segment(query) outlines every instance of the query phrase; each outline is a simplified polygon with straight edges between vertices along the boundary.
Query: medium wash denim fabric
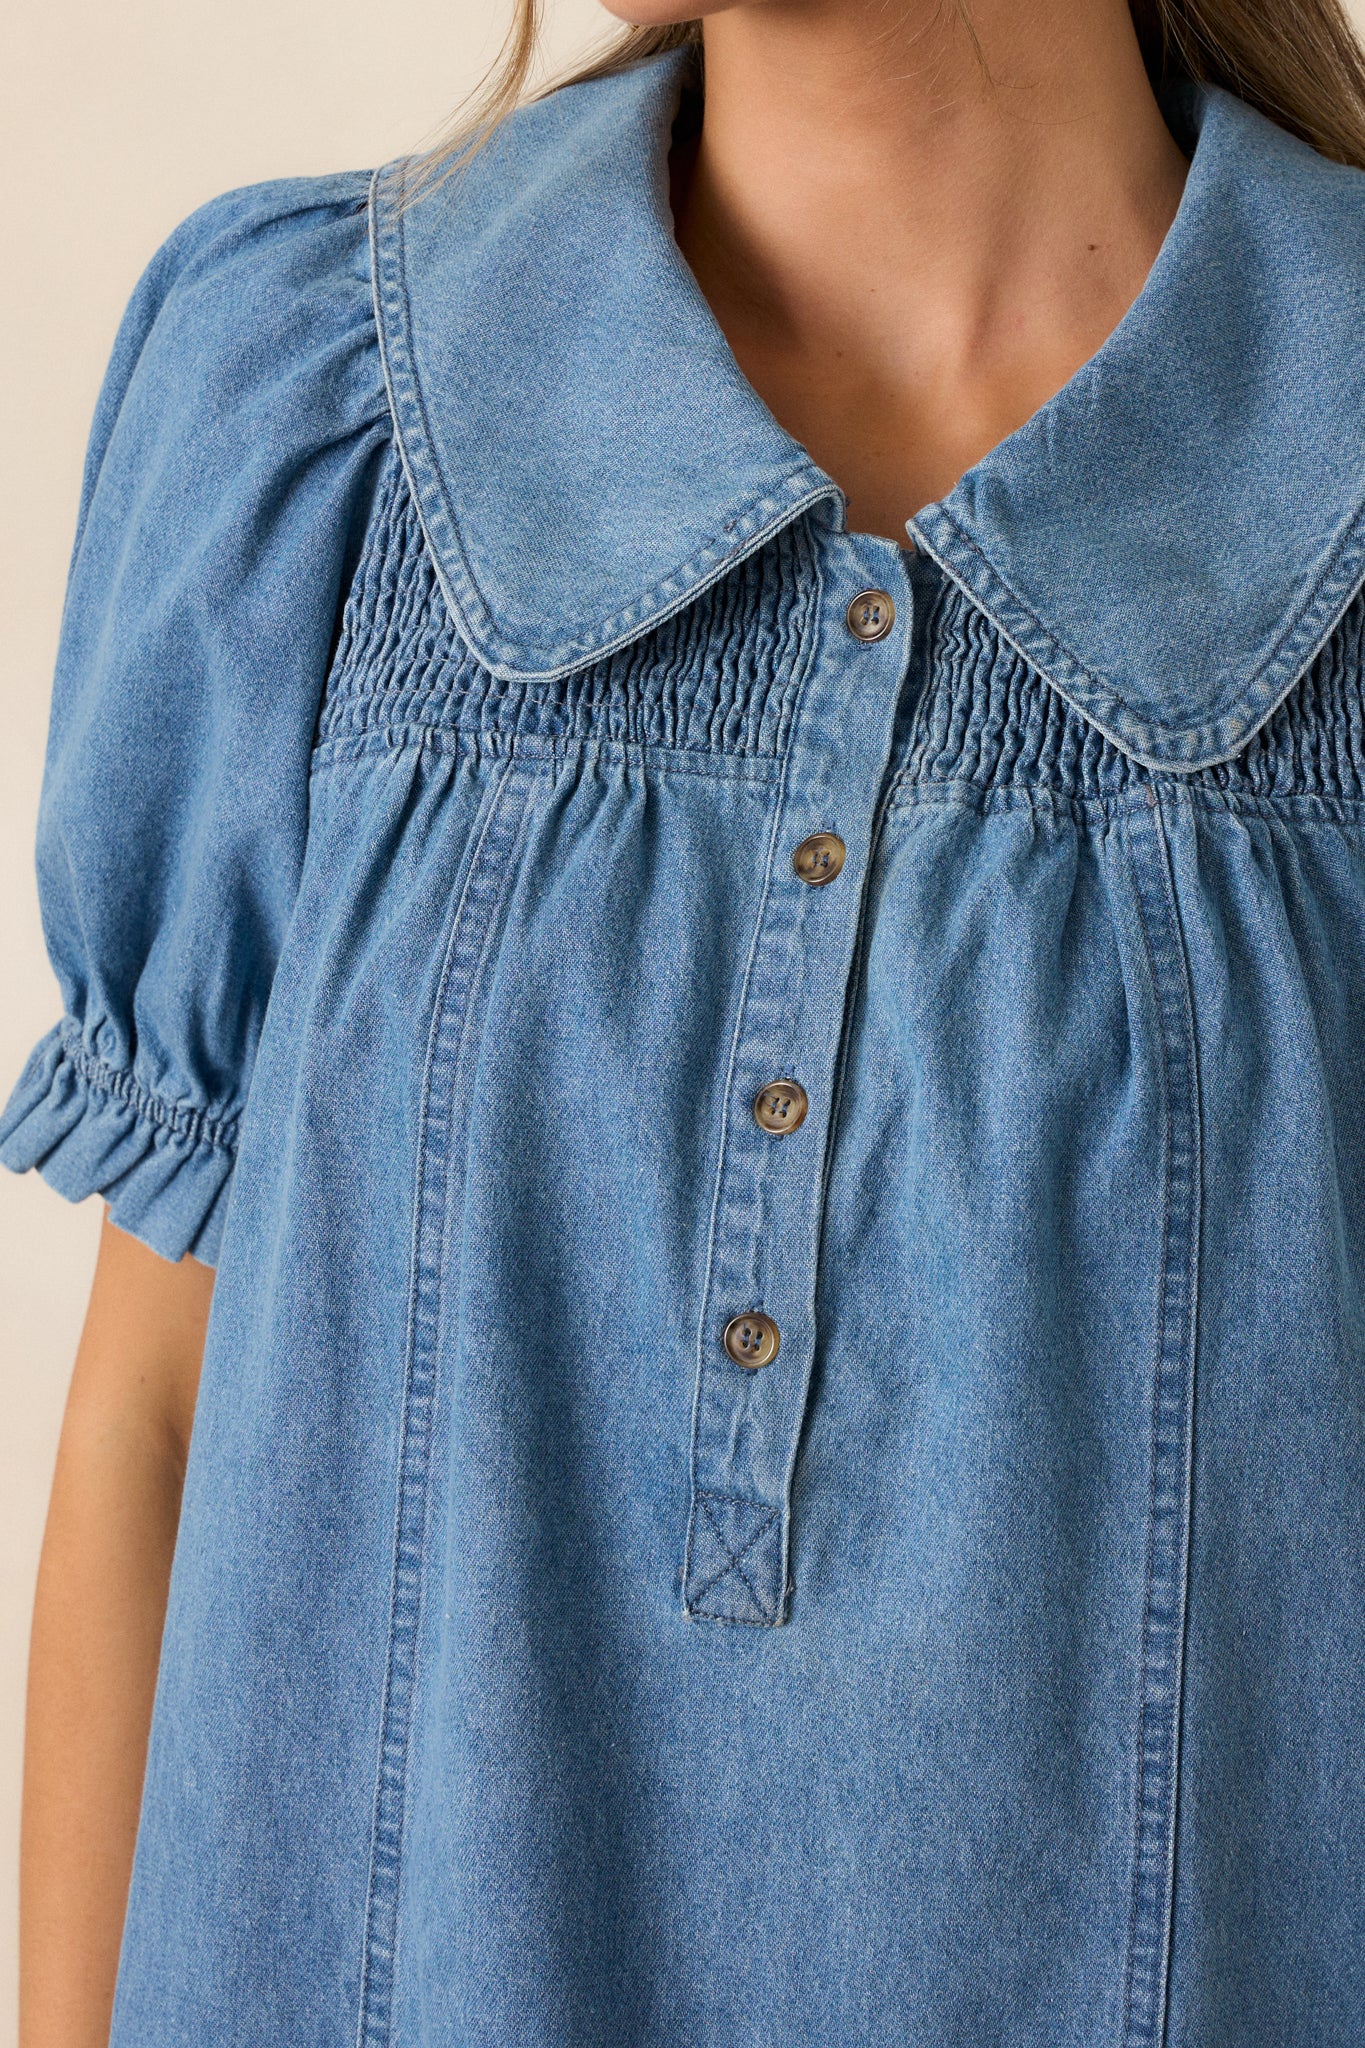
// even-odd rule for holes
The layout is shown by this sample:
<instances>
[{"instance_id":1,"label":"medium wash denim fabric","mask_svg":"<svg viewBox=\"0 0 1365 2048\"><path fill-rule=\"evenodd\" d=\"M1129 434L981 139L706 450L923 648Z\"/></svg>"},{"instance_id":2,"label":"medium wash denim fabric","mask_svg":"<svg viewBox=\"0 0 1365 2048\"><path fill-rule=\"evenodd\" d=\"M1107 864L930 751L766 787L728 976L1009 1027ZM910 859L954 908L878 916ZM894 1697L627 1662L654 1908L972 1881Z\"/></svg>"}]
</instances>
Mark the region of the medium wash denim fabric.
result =
<instances>
[{"instance_id":1,"label":"medium wash denim fabric","mask_svg":"<svg viewBox=\"0 0 1365 2048\"><path fill-rule=\"evenodd\" d=\"M189 219L151 265L120 333L93 433L61 646L38 850L46 927L66 1006L4 1111L3 1151L163 1252L219 1267L170 1597L113 2030L115 2048L1357 2048L1365 2038L1365 525L1365 186L1216 90L1172 101L1193 159L1182 207L1147 286L1113 337L1056 398L893 541L847 531L843 497L748 387L671 237L665 170L670 127L696 86L684 52L524 109L462 176L404 207L404 167L232 193ZM758 1309L781 1327L773 1363L747 1371L721 1345L728 1318ZM750 1105L778 1077L807 1090L800 1129L772 1136ZM841 874L808 887L791 853L818 830L844 840ZM894 600L891 632L862 643L845 612L870 587Z\"/></svg>"}]
</instances>

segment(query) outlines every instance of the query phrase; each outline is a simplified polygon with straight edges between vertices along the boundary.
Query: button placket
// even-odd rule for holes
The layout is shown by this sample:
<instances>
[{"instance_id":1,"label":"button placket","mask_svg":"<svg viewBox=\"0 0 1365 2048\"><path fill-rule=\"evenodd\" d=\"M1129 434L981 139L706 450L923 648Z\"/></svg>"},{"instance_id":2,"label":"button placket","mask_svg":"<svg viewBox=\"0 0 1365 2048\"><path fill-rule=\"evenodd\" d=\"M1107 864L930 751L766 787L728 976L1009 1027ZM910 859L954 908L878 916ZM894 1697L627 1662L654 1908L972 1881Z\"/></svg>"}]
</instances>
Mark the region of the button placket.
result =
<instances>
[{"instance_id":1,"label":"button placket","mask_svg":"<svg viewBox=\"0 0 1365 2048\"><path fill-rule=\"evenodd\" d=\"M708 1268L699 1323L692 1452L692 1495L684 1562L684 1607L690 1616L769 1626L785 1620L789 1601L789 1491L814 1358L814 1314L820 1202L837 1064L868 858L908 661L911 588L902 568L890 593L887 553L862 537L829 532L819 542L822 588L816 647L794 717L772 836L766 881L735 1036L713 1209ZM801 1113L790 1129L758 1115L760 1098L799 1074ZM857 630L854 606L878 600L873 630ZM754 1333L770 1325L773 1347L760 1361Z\"/></svg>"}]
</instances>

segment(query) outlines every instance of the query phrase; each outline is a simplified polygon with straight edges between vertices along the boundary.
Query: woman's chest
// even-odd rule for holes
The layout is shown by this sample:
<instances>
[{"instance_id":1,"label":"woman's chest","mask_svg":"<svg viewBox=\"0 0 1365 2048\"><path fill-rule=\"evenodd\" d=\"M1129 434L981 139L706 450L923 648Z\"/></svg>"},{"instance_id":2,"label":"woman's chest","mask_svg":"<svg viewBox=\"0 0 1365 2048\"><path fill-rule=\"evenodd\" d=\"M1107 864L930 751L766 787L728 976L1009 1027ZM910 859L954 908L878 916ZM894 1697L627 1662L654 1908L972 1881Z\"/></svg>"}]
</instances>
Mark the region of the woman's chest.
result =
<instances>
[{"instance_id":1,"label":"woman's chest","mask_svg":"<svg viewBox=\"0 0 1365 2048\"><path fill-rule=\"evenodd\" d=\"M1289 1898L1337 1809L1360 1672L1365 1064L1355 1023L1365 996L1355 622L1240 760L1190 778L1148 775L1082 722L934 572L794 532L632 651L538 690L501 683L460 652L418 551L358 579L315 747L307 857L243 1118L186 1501L173 1665L205 1754L236 1738L238 1670L265 1670L284 1616L293 1684L286 1712L250 1723L282 1784L306 1752L345 1776L346 1886L375 1841L366 1953L399 1954L395 2037L428 2038L421 1985L439 1980L519 2039L543 2022L497 1900L507 1873L555 1984L560 2037L590 2036L570 1959L617 1938L616 1857L646 1854L662 1914L654 1960L684 2002L649 2037L730 2040L852 2036L867 1979L864 1949L843 1935L851 1872L886 2006L961 2031L958 1958L982 1937L1049 1980L1065 1929L1085 1928L1083 1967L1064 1989L1077 2039L1113 2029L1118 1998L1155 2011L1170 1914L1184 1944L1200 1869L1234 1852L1256 1896ZM687 1965L739 1911L785 1960L781 1983ZM1276 1756L1245 1828L1245 1713ZM874 577L896 624L865 641L848 624ZM201 1647L230 1586L234 1614L220 1656ZM1296 1711L1303 1666L1314 1667L1314 1725ZM271 1825L317 1825L304 1792ZM924 1938L898 1936L912 1895Z\"/></svg>"},{"instance_id":2,"label":"woman's chest","mask_svg":"<svg viewBox=\"0 0 1365 2048\"><path fill-rule=\"evenodd\" d=\"M410 506L395 475L353 593L315 748L308 862L252 1089L257 1132L295 1123L291 1170L331 1203L395 1216L395 1288L430 1195L440 1214L426 1286L464 1312L535 1314L548 1342L589 1348L614 1381L665 1358L695 1496L785 1507L825 1331L856 1328L869 1355L860 1373L917 1429L962 1355L1071 1357L1104 1395L1135 1385L1203 1236L1215 1287L1246 1256L1262 1271L1286 1224L1365 1201L1359 1166L1329 1135L1358 1125L1362 1082L1350 1019L1365 978L1359 919L1361 780L1349 659L1354 621L1241 759L1188 777L1154 775L1130 762L1046 686L934 567L886 544L797 524L633 647L555 683L514 686L476 665L450 630ZM782 1545L755 1604L768 1621L787 1611ZM1310 1310L1288 1272L1276 1293L1297 1328Z\"/></svg>"}]
</instances>

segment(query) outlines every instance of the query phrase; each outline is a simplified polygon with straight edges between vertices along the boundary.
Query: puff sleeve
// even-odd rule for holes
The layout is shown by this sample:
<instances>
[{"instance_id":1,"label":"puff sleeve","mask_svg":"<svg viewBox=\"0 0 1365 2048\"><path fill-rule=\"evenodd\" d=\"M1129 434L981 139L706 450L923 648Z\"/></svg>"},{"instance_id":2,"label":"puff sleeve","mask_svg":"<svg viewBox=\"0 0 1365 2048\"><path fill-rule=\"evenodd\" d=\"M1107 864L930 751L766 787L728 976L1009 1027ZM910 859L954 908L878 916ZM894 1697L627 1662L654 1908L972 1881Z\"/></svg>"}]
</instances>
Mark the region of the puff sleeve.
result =
<instances>
[{"instance_id":1,"label":"puff sleeve","mask_svg":"<svg viewBox=\"0 0 1365 2048\"><path fill-rule=\"evenodd\" d=\"M345 580L358 547L389 425L370 291L364 176L285 181L226 195L189 218L158 253L137 288L121 326L94 419L64 610L39 817L37 863L44 932L65 1005L62 1019L35 1048L0 1118L0 1160L17 1171L34 1167L71 1200L101 1191L116 1222L168 1258L216 1259L240 1118L279 950L298 886L306 833L308 763Z\"/></svg>"}]
</instances>

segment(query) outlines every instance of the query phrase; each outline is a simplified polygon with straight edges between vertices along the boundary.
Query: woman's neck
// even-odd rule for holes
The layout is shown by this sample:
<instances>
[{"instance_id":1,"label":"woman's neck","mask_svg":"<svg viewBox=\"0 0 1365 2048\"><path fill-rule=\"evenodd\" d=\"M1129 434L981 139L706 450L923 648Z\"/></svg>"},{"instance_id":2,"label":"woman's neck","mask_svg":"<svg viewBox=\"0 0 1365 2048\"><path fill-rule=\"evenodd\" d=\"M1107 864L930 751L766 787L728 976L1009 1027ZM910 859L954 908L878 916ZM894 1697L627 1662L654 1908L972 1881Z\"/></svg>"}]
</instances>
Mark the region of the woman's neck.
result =
<instances>
[{"instance_id":1,"label":"woman's neck","mask_svg":"<svg viewBox=\"0 0 1365 2048\"><path fill-rule=\"evenodd\" d=\"M705 115L700 139L674 153L676 236L744 371L776 416L847 491L850 527L904 537L904 522L1036 410L1101 345L1140 290L1178 206L1186 165L1155 104L1124 0L972 0L971 31L949 5L911 0L890 19L883 0L755 0L705 19Z\"/></svg>"}]
</instances>

